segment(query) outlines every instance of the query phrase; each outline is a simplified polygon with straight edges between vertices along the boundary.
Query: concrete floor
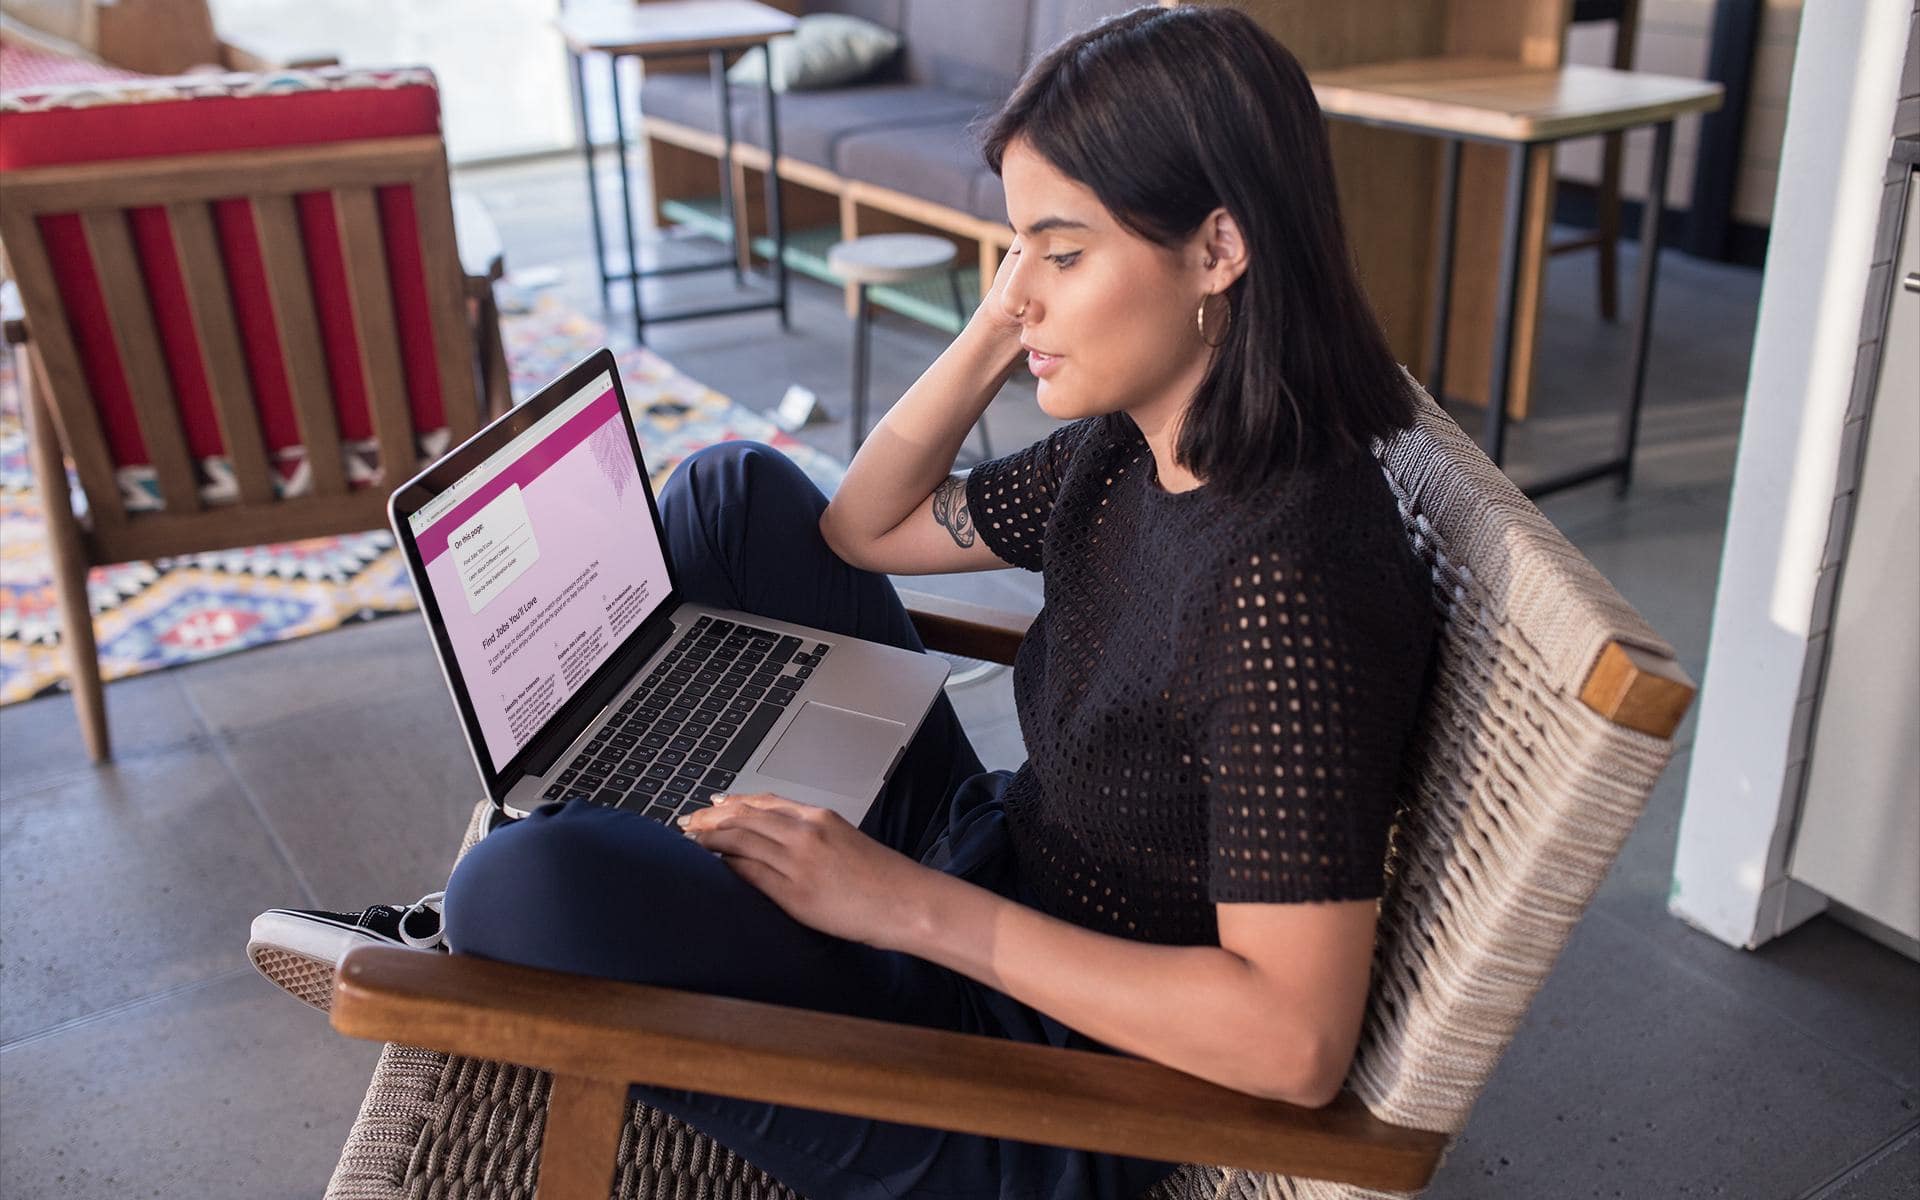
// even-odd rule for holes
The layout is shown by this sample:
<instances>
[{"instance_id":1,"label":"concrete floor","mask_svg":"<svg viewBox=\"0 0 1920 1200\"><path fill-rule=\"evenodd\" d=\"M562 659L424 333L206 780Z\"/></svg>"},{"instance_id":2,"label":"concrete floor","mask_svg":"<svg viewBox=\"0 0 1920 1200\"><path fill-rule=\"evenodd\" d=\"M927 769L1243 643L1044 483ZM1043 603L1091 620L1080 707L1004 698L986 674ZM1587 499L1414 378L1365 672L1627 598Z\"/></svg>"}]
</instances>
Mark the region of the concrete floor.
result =
<instances>
[{"instance_id":1,"label":"concrete floor","mask_svg":"<svg viewBox=\"0 0 1920 1200\"><path fill-rule=\"evenodd\" d=\"M322 1191L377 1055L253 975L242 954L248 920L273 904L355 907L377 900L407 900L441 885L477 787L419 621L403 616L110 686L115 765L90 768L64 696L0 709L0 1193L10 1198L124 1196L297 1197ZM1668 917L1665 905L1692 725L1675 761L1429 1193L1432 1197L1920 1197L1920 966L1822 918L1754 953L1731 950ZM1701 677L1759 284L1757 272L1666 256L1639 481L1624 501L1603 484L1552 500L1545 511L1678 648L1687 670ZM834 415L846 413L847 330L836 290L799 281L788 335L766 314L655 327L650 344L686 373L755 408L770 408L791 381L814 387ZM1586 458L1625 373L1626 330L1594 319L1590 256L1554 262L1539 372L1540 416L1514 432L1511 468L1521 480ZM512 268L554 267L562 297L597 308L578 165L564 160L464 173L499 222ZM1022 754L1005 674L957 693L962 715L991 765L1017 764ZM898 395L943 344L927 329L884 318L875 345L875 395ZM997 603L1037 604L1037 579L1008 572L918 583ZM1014 448L1050 425L1016 384L989 415L997 447ZM657 300L695 301L725 276L671 281ZM844 458L845 425L824 424L804 436Z\"/></svg>"}]
</instances>

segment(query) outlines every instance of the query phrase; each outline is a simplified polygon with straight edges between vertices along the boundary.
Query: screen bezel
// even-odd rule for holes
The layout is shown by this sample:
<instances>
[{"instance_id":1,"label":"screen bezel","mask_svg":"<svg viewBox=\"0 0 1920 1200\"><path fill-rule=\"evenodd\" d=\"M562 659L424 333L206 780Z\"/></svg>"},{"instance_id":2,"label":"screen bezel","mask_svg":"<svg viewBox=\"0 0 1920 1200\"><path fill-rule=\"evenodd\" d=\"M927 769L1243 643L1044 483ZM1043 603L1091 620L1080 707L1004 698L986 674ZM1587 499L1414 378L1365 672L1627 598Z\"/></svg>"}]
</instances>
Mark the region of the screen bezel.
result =
<instances>
[{"instance_id":1,"label":"screen bezel","mask_svg":"<svg viewBox=\"0 0 1920 1200\"><path fill-rule=\"evenodd\" d=\"M393 492L388 505L390 523L401 548L475 762L491 798L497 806L527 773L528 763L542 752L547 735L581 727L600 705L600 694L614 677L633 673L644 661L632 661L640 647L652 648L662 627L682 602L677 570L667 546L657 501L612 350L603 346L526 401L489 424ZM492 456L603 374L610 378L646 496L649 516L667 570L668 590L645 620L641 621L598 668L505 765L496 771L456 654L450 642L409 519Z\"/></svg>"}]
</instances>

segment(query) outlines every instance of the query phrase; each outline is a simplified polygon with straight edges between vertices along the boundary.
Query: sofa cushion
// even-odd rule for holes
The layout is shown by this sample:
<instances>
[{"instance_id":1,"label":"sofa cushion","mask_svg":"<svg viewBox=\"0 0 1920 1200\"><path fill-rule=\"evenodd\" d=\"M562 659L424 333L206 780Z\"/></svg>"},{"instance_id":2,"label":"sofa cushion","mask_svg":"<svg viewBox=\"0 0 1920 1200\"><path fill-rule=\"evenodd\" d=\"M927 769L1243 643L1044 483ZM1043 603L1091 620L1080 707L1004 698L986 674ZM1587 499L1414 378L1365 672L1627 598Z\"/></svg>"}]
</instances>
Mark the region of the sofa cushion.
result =
<instances>
[{"instance_id":1,"label":"sofa cushion","mask_svg":"<svg viewBox=\"0 0 1920 1200\"><path fill-rule=\"evenodd\" d=\"M907 0L902 29L905 44L902 63L907 81L999 102L1009 95L1025 64L1030 16L1028 0L971 0L967 3L953 3L949 0Z\"/></svg>"},{"instance_id":2,"label":"sofa cushion","mask_svg":"<svg viewBox=\"0 0 1920 1200\"><path fill-rule=\"evenodd\" d=\"M1004 212L977 213L975 204L976 176L984 169L969 122L957 122L859 133L841 139L836 156L836 168L844 177L891 189L989 219L1004 220Z\"/></svg>"},{"instance_id":3,"label":"sofa cushion","mask_svg":"<svg viewBox=\"0 0 1920 1200\"><path fill-rule=\"evenodd\" d=\"M682 73L644 73L639 96L640 111L644 116L657 118L713 134L718 134L718 120L712 81L707 71ZM744 134L746 111L759 103L760 87L735 86L731 88L735 136Z\"/></svg>"},{"instance_id":4,"label":"sofa cushion","mask_svg":"<svg viewBox=\"0 0 1920 1200\"><path fill-rule=\"evenodd\" d=\"M806 0L802 7L806 13L838 13L857 17L874 23L897 33L901 32L903 8L907 0Z\"/></svg>"},{"instance_id":5,"label":"sofa cushion","mask_svg":"<svg viewBox=\"0 0 1920 1200\"><path fill-rule=\"evenodd\" d=\"M868 84L845 88L783 94L778 101L782 153L827 169L835 169L835 147L843 138L858 132L974 119L984 107L978 98L905 84ZM641 103L643 113L717 135L719 130L712 85L707 75L658 75L648 78L642 88ZM761 89L735 86L731 88L734 135L743 142L765 148L766 130Z\"/></svg>"},{"instance_id":6,"label":"sofa cushion","mask_svg":"<svg viewBox=\"0 0 1920 1200\"><path fill-rule=\"evenodd\" d=\"M858 17L834 13L810 13L800 17L794 33L774 38L767 46L767 54L747 53L726 72L729 82L750 86L764 83L768 54L772 57L775 91L783 93L845 86L869 77L898 51L900 37L891 30Z\"/></svg>"}]
</instances>

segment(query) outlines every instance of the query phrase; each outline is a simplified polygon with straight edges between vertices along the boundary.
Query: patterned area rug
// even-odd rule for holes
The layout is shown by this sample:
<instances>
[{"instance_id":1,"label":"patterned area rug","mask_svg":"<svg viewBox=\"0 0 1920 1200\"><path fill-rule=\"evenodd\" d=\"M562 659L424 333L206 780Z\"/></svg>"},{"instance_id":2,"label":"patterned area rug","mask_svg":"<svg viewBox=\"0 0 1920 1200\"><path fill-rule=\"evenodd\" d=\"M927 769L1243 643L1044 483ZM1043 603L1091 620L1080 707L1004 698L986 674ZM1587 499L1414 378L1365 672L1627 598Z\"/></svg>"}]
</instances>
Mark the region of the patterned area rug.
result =
<instances>
[{"instance_id":1,"label":"patterned area rug","mask_svg":"<svg viewBox=\"0 0 1920 1200\"><path fill-rule=\"evenodd\" d=\"M89 589L103 677L112 680L307 635L415 607L403 560L389 533L380 531L98 568L90 574ZM40 500L34 489L10 362L0 354L0 706L65 687L65 669ZM760 440L781 448L829 493L838 485L844 466L783 433L761 416L679 373L658 356L637 347L616 356L657 489L688 454L705 445L732 439ZM527 396L607 340L601 323L544 299L529 312L504 318L503 330L516 398Z\"/></svg>"}]
</instances>

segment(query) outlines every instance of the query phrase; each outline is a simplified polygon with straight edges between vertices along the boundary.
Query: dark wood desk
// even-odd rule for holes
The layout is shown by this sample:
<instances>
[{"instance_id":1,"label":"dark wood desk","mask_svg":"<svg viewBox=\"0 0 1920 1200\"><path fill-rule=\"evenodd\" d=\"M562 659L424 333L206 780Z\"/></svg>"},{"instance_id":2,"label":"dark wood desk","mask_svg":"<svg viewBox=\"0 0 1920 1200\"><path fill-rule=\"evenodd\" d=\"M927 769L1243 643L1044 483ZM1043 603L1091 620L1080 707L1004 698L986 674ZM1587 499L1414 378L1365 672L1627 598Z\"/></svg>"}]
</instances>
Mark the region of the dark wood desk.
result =
<instances>
[{"instance_id":1,"label":"dark wood desk","mask_svg":"<svg viewBox=\"0 0 1920 1200\"><path fill-rule=\"evenodd\" d=\"M783 331L788 327L788 281L778 172L766 172L766 211L774 245L771 266L775 298L694 308L647 316L642 309L640 279L732 268L737 286L744 282L745 253L730 243L728 258L641 269L636 240L619 60L629 57L641 60L707 55L717 103L723 149L719 164L721 201L727 225L737 238L732 180L734 144L731 95L726 76L726 55L758 48L768 59L764 85L769 161L778 162L780 150L776 100L768 44L774 37L793 32L795 17L752 0L661 0L644 4L615 0L567 10L556 20L571 59L603 304L614 281L623 280L629 284L636 338L644 341L645 324L776 309ZM592 53L608 58L625 232L626 270L609 271L597 183L597 172L585 90L585 58Z\"/></svg>"},{"instance_id":2,"label":"dark wood desk","mask_svg":"<svg viewBox=\"0 0 1920 1200\"><path fill-rule=\"evenodd\" d=\"M1435 275L1428 390L1444 400L1445 367L1462 144L1471 141L1508 147L1509 154L1493 356L1484 439L1493 462L1502 462L1512 377L1512 349L1518 305L1528 151L1571 138L1652 126L1655 133L1653 163L1640 234L1631 376L1615 457L1528 485L1525 490L1534 497L1615 474L1623 491L1630 482L1642 400L1673 123L1677 116L1719 108L1724 90L1718 83L1584 66L1535 68L1504 60L1438 56L1313 73L1311 82L1327 117L1437 137L1444 142L1439 250Z\"/></svg>"}]
</instances>

